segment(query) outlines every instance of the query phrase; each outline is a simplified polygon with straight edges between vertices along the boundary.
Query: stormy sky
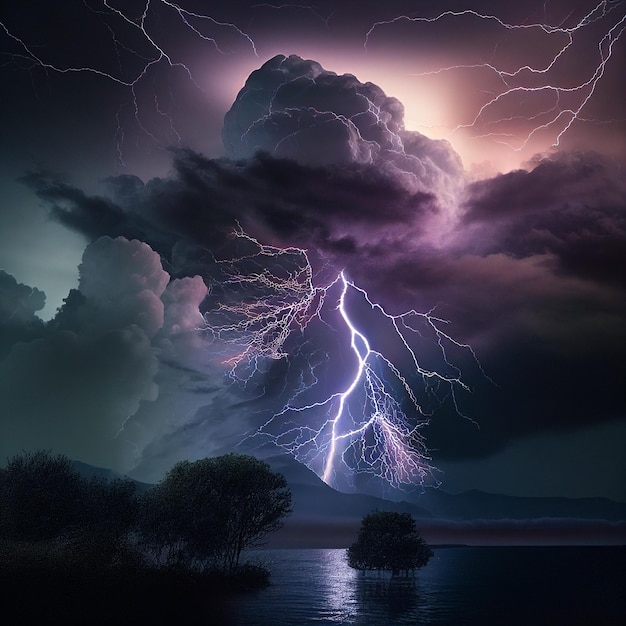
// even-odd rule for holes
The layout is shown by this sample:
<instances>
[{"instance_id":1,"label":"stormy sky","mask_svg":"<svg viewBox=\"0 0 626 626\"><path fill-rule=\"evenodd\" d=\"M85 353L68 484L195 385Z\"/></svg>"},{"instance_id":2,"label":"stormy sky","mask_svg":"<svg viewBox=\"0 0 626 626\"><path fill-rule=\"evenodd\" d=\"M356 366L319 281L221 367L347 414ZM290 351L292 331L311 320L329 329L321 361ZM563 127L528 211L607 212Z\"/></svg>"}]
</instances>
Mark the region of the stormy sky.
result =
<instances>
[{"instance_id":1,"label":"stormy sky","mask_svg":"<svg viewBox=\"0 0 626 626\"><path fill-rule=\"evenodd\" d=\"M0 222L0 457L42 447L154 481L176 461L235 450L271 454L271 441L294 450L293 428L319 429L325 414L283 410L317 402L347 388L356 364L338 307L340 272L387 313L370 307L360 291L351 290L351 320L398 370L376 369L397 400L428 449L444 490L476 489L518 495L605 496L626 501L624 393L626 210L624 83L625 2L531 2L505 7L496 2L319 2L315 3L101 2L16 3L0 12L0 71L3 78ZM275 344L276 332L255 345L241 319L278 304L293 314L284 343ZM420 315L410 318L408 353L388 318L411 310L436 316L439 335ZM372 489L372 473L344 475L341 488ZM295 456L322 473L305 445ZM405 381L425 415L410 407ZM437 378L419 375L412 355ZM364 470L351 452L352 469Z\"/></svg>"}]
</instances>

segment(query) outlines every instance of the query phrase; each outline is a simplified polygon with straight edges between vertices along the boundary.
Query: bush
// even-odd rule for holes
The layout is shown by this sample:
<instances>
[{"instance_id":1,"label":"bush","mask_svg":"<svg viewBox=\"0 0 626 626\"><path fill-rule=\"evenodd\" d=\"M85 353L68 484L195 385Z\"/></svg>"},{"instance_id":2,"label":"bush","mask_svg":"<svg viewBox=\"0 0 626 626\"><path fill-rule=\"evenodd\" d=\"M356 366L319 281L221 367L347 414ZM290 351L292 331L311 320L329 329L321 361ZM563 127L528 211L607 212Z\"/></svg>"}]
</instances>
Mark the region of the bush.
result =
<instances>
[{"instance_id":1,"label":"bush","mask_svg":"<svg viewBox=\"0 0 626 626\"><path fill-rule=\"evenodd\" d=\"M269 585L269 570L262 566L257 564L247 563L238 566L232 570L228 578L231 588L240 591L245 591L262 588Z\"/></svg>"},{"instance_id":2,"label":"bush","mask_svg":"<svg viewBox=\"0 0 626 626\"><path fill-rule=\"evenodd\" d=\"M285 515L290 512L291 496L283 476L273 473L267 464L253 457L234 454L175 465L162 482L146 492L139 502L135 495L135 484L128 480L84 479L75 469L67 457L41 451L14 456L0 473L0 572L6 580L31 578L47 588L65 581L70 586L109 585L115 578L134 576L152 588L152 580L159 587L165 580L193 582L197 589L210 587L238 590L258 588L268 584L269 572L260 565L239 563L242 550L258 545L268 533L279 528Z\"/></svg>"}]
</instances>

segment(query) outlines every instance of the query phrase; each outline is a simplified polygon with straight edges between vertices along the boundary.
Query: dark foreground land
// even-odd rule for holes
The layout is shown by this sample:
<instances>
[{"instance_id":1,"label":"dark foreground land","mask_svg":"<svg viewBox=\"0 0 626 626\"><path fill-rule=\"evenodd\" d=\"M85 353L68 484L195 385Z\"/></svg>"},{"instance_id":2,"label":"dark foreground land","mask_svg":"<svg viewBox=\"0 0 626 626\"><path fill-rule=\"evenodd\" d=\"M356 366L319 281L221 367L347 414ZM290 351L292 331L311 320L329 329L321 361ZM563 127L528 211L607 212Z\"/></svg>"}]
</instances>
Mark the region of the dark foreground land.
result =
<instances>
[{"instance_id":1,"label":"dark foreground land","mask_svg":"<svg viewBox=\"0 0 626 626\"><path fill-rule=\"evenodd\" d=\"M0 558L0 601L3 625L81 625L86 626L111 625L180 625L227 626L231 624L230 611L244 594L268 585L269 571L254 565L245 565L229 576L219 572L199 573L187 569L157 568L130 565L102 568L60 559L49 559L44 551L38 560L31 549L23 560Z\"/></svg>"},{"instance_id":2,"label":"dark foreground land","mask_svg":"<svg viewBox=\"0 0 626 626\"><path fill-rule=\"evenodd\" d=\"M223 581L177 573L152 571L141 573L110 572L87 575L83 572L65 572L25 569L17 573L2 572L0 579L2 601L3 621L7 626L20 625L74 624L91 625L196 624L223 626L230 624L229 608L241 592L233 589Z\"/></svg>"}]
</instances>

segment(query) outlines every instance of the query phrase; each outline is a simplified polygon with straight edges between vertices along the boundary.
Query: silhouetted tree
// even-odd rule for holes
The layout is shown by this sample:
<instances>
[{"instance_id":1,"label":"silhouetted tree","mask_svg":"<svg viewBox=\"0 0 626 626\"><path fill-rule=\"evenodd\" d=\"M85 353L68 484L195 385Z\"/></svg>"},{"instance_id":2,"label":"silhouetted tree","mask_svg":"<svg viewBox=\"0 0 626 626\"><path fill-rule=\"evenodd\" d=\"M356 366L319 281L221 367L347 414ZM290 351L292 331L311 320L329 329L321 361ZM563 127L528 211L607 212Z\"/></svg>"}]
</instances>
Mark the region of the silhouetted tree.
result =
<instances>
[{"instance_id":1,"label":"silhouetted tree","mask_svg":"<svg viewBox=\"0 0 626 626\"><path fill-rule=\"evenodd\" d=\"M349 566L362 571L367 570L392 571L393 575L398 575L401 571L407 573L422 567L427 564L433 553L417 531L416 522L410 514L392 512L374 511L363 518L357 541L348 548L347 553Z\"/></svg>"},{"instance_id":2,"label":"silhouetted tree","mask_svg":"<svg viewBox=\"0 0 626 626\"><path fill-rule=\"evenodd\" d=\"M14 456L0 473L0 537L19 542L47 542L56 541L66 560L92 568L107 567L128 562L131 553L136 557L130 542L130 532L136 523L137 507L134 482L127 480L108 481L100 478L86 479L81 476L67 457L41 450Z\"/></svg>"},{"instance_id":3,"label":"silhouetted tree","mask_svg":"<svg viewBox=\"0 0 626 626\"><path fill-rule=\"evenodd\" d=\"M283 476L273 472L266 463L248 455L229 454L220 457L208 458L193 462L185 461L176 464L160 483L142 497L141 530L145 545L159 563L217 568L228 573L237 567L243 550L257 545L270 533L281 527L283 518L291 511L291 495Z\"/></svg>"},{"instance_id":4,"label":"silhouetted tree","mask_svg":"<svg viewBox=\"0 0 626 626\"><path fill-rule=\"evenodd\" d=\"M78 524L81 514L81 478L69 459L62 455L53 455L47 451L38 451L14 456L9 460L0 480L0 531L3 536L18 540L31 541L48 540L56 537L65 530Z\"/></svg>"},{"instance_id":5,"label":"silhouetted tree","mask_svg":"<svg viewBox=\"0 0 626 626\"><path fill-rule=\"evenodd\" d=\"M191 565L192 559L188 538L192 532L190 516L195 513L199 520L205 519L209 514L201 499L195 497L190 493L185 494L185 488L178 476L171 475L171 470L162 481L144 493L140 499L139 528L142 546L152 557L157 565ZM207 525L207 536L211 538L209 521Z\"/></svg>"},{"instance_id":6,"label":"silhouetted tree","mask_svg":"<svg viewBox=\"0 0 626 626\"><path fill-rule=\"evenodd\" d=\"M137 525L138 503L135 493L135 485L131 480L125 479L106 480L97 476L89 480L83 480L81 487L80 513L77 526L67 532L68 547L77 559L92 568L138 564L141 559L133 543L131 533Z\"/></svg>"}]
</instances>

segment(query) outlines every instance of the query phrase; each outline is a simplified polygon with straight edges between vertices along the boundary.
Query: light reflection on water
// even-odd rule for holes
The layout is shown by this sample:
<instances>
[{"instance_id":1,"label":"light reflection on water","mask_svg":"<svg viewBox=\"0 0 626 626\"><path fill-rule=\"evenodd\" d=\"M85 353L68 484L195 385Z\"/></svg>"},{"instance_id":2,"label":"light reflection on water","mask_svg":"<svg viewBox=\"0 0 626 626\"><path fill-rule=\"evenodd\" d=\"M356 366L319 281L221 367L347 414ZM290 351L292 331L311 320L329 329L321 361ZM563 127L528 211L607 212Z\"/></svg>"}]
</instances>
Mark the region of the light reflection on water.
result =
<instances>
[{"instance_id":1,"label":"light reflection on water","mask_svg":"<svg viewBox=\"0 0 626 626\"><path fill-rule=\"evenodd\" d=\"M416 577L391 579L390 575L362 574L348 567L344 550L282 550L260 551L250 554L251 559L271 569L271 587L239 599L235 611L238 625L245 626L302 626L310 624L352 624L356 626L420 624L435 623L442 600L438 595L437 585L427 577L423 580L426 569L421 570ZM436 555L428 566L436 579L445 574L445 566Z\"/></svg>"},{"instance_id":2,"label":"light reflection on water","mask_svg":"<svg viewBox=\"0 0 626 626\"><path fill-rule=\"evenodd\" d=\"M344 550L270 550L251 553L248 558L269 568L271 572L271 587L238 598L233 610L235 626L298 626L343 624L359 626L450 625L548 625L589 624L595 626L626 623L626 601L624 597L624 548L505 548L459 548L437 549L431 561L412 578L391 578L370 573L365 576L348 567Z\"/></svg>"},{"instance_id":3,"label":"light reflection on water","mask_svg":"<svg viewBox=\"0 0 626 626\"><path fill-rule=\"evenodd\" d=\"M320 617L330 622L345 623L352 623L358 611L359 603L353 592L355 581L359 575L356 571L346 566L345 550L326 550L320 556L322 576L326 583L322 591L323 599L326 609L321 612Z\"/></svg>"}]
</instances>

